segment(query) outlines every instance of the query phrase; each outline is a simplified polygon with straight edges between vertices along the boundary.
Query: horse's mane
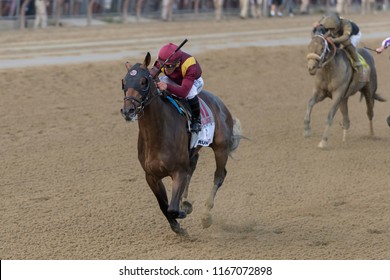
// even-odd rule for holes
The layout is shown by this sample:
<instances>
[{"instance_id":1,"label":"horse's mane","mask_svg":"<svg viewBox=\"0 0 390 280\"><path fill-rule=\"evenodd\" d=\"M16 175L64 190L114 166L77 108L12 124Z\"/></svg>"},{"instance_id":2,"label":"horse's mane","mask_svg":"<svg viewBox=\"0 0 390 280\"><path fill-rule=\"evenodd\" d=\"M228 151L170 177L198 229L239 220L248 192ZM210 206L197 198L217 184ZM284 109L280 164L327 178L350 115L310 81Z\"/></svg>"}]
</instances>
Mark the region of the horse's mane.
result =
<instances>
[{"instance_id":1,"label":"horse's mane","mask_svg":"<svg viewBox=\"0 0 390 280\"><path fill-rule=\"evenodd\" d=\"M320 25L315 26L312 31L312 36L316 35L320 35L324 36L327 32L327 30L324 26L320 24Z\"/></svg>"}]
</instances>

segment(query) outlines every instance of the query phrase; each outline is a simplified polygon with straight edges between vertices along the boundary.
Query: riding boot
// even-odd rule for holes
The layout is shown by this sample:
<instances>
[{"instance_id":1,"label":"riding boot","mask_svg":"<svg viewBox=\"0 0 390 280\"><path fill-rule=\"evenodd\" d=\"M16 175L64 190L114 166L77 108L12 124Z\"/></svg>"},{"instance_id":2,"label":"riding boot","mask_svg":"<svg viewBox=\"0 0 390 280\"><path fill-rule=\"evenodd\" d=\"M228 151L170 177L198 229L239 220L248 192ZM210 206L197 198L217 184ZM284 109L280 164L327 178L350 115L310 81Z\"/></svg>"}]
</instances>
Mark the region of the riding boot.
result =
<instances>
[{"instance_id":1,"label":"riding boot","mask_svg":"<svg viewBox=\"0 0 390 280\"><path fill-rule=\"evenodd\" d=\"M362 65L359 58L357 51L357 50L352 44L350 45L349 45L345 48L346 50L350 55L353 61L353 67L356 71L359 78L359 80L361 80L363 75L362 66Z\"/></svg>"},{"instance_id":2,"label":"riding boot","mask_svg":"<svg viewBox=\"0 0 390 280\"><path fill-rule=\"evenodd\" d=\"M188 103L190 106L192 114L191 121L191 132L199 133L197 132L201 131L201 124L200 111L200 107L199 100L197 96L193 97L195 98L189 99L188 98Z\"/></svg>"}]
</instances>

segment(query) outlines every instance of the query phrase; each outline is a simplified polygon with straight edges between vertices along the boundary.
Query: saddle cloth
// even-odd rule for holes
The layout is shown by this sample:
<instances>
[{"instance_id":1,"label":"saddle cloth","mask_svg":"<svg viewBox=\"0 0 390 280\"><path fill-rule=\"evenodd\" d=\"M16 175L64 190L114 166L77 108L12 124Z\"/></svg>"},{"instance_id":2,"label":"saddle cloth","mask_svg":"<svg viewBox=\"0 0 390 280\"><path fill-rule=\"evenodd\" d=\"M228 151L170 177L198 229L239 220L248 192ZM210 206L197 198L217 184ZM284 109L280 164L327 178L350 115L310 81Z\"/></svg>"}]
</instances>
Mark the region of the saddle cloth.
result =
<instances>
[{"instance_id":1,"label":"saddle cloth","mask_svg":"<svg viewBox=\"0 0 390 280\"><path fill-rule=\"evenodd\" d=\"M211 110L207 104L199 97L200 111L201 121L202 127L201 131L197 134L198 133L191 133L190 145L190 149L194 148L198 146L209 146L213 141L214 134L215 130L215 121L214 116ZM190 120L191 118L185 106L180 102L176 99L170 96L165 97L173 104L180 114L187 116L188 125L188 129L190 129Z\"/></svg>"},{"instance_id":2,"label":"saddle cloth","mask_svg":"<svg viewBox=\"0 0 390 280\"><path fill-rule=\"evenodd\" d=\"M369 81L370 69L370 68L365 59L358 53L358 56L360 61L362 65L362 75L359 80L361 82L367 82Z\"/></svg>"},{"instance_id":3,"label":"saddle cloth","mask_svg":"<svg viewBox=\"0 0 390 280\"><path fill-rule=\"evenodd\" d=\"M370 71L370 67L367 63L365 59L358 52L358 55L360 62L362 66L362 74L359 78L359 82L368 82L369 80ZM345 51L352 67L354 68L354 62L353 60L347 51Z\"/></svg>"},{"instance_id":4,"label":"saddle cloth","mask_svg":"<svg viewBox=\"0 0 390 280\"><path fill-rule=\"evenodd\" d=\"M215 130L215 122L214 117L211 110L207 104L199 97L200 109L200 111L202 127L201 131L197 134L198 133L191 133L191 135L190 148L194 148L198 146L209 146L213 141L214 134Z\"/></svg>"}]
</instances>

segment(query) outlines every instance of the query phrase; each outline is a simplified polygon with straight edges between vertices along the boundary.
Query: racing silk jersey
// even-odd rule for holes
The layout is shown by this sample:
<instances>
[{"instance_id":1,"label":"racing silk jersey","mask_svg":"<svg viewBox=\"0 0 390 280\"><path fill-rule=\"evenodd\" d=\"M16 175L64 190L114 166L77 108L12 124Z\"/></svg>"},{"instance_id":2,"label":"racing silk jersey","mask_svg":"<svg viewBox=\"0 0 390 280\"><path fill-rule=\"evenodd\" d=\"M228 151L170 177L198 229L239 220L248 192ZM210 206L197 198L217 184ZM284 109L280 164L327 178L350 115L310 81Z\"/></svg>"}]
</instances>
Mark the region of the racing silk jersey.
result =
<instances>
[{"instance_id":1,"label":"racing silk jersey","mask_svg":"<svg viewBox=\"0 0 390 280\"><path fill-rule=\"evenodd\" d=\"M383 39L382 45L386 50L390 45L390 36L388 39L387 37L384 41Z\"/></svg>"},{"instance_id":2,"label":"racing silk jersey","mask_svg":"<svg viewBox=\"0 0 390 280\"><path fill-rule=\"evenodd\" d=\"M360 32L359 27L353 22L347 19L341 18L340 19L340 23L341 27L337 35L338 35L337 40L341 43L342 43L348 40L351 36L356 35Z\"/></svg>"},{"instance_id":3,"label":"racing silk jersey","mask_svg":"<svg viewBox=\"0 0 390 280\"><path fill-rule=\"evenodd\" d=\"M181 61L179 66L174 70L172 74L168 75L165 71L164 67L161 69L162 73L166 75L169 79L176 83L176 85L171 84L167 84L167 90L178 97L182 98L186 98L191 89L193 85L195 80L201 77L202 70L199 64L194 57L182 51ZM160 63L157 59L155 66L160 67Z\"/></svg>"}]
</instances>

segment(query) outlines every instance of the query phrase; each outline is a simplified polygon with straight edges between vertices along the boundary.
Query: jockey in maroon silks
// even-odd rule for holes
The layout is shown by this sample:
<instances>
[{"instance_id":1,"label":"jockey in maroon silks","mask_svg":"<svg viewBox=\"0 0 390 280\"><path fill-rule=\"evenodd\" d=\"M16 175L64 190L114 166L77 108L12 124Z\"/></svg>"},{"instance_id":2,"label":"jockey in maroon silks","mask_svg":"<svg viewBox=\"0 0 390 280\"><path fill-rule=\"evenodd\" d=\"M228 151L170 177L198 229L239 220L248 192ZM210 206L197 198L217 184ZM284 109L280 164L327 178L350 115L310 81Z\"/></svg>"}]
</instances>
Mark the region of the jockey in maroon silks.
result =
<instances>
[{"instance_id":1,"label":"jockey in maroon silks","mask_svg":"<svg viewBox=\"0 0 390 280\"><path fill-rule=\"evenodd\" d=\"M201 129L200 107L197 95L202 90L204 83L201 76L202 70L197 60L191 55L180 50L174 53L178 46L169 42L161 48L158 55L158 58L151 70L152 77L158 70L163 63L169 58L160 71L164 74L157 83L158 88L163 91L167 90L172 94L176 96L187 100L192 112L191 128L191 132L198 133Z\"/></svg>"}]
</instances>

